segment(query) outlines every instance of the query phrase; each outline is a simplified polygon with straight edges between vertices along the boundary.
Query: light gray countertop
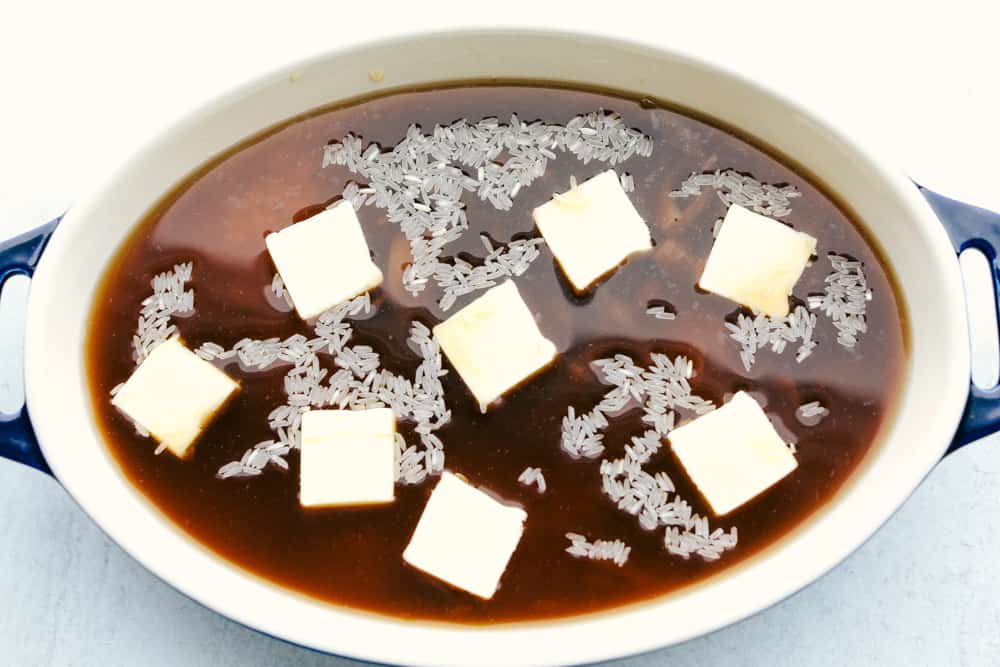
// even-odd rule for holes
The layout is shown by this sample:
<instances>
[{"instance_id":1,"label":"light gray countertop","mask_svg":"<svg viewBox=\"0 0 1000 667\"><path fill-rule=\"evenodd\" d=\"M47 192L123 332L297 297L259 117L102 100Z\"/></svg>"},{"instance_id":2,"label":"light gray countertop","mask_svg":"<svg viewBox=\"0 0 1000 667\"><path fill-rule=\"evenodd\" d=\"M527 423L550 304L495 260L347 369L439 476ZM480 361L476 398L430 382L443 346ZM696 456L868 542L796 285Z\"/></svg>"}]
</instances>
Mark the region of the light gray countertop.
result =
<instances>
[{"instance_id":1,"label":"light gray countertop","mask_svg":"<svg viewBox=\"0 0 1000 667\"><path fill-rule=\"evenodd\" d=\"M89 181L164 122L233 81L340 40L335 26L358 25L361 10L288 1L279 12L182 0L154 10L139 4L21 2L4 24L18 27L0 39L0 76L5 92L0 118L0 239L50 219L82 195ZM710 22L699 7L649 10L639 25L518 0L508 1L513 16L531 6L537 24L599 29L674 44L771 82L865 136L884 154L895 156L910 175L949 194L1000 210L995 156L1000 155L1000 92L984 83L995 80L997 3L952 0L946 9L923 13L911 3L840 3L813 17L798 3L713 5ZM618 667L656 665L1000 665L1000 437L991 437L944 460L886 526L838 568L802 592L745 622L679 646L614 663ZM345 665L350 663L279 642L232 623L175 592L113 545L52 479L12 463L0 462L0 665ZM446 11L407 13L404 4L388 1L377 31L441 27ZM9 363L16 329L5 320L0 328L0 389ZM478 11L468 2L454 5L473 21Z\"/></svg>"}]
</instances>

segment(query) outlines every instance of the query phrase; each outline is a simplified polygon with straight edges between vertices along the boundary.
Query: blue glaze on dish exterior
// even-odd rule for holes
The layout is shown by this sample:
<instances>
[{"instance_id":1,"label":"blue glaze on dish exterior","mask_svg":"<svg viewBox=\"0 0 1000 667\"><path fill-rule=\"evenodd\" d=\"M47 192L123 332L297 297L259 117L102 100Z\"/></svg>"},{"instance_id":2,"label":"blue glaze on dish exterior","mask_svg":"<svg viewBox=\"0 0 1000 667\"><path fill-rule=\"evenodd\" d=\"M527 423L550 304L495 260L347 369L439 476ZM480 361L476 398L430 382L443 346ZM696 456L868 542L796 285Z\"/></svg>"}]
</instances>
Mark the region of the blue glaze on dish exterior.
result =
<instances>
[{"instance_id":1,"label":"blue glaze on dish exterior","mask_svg":"<svg viewBox=\"0 0 1000 667\"><path fill-rule=\"evenodd\" d=\"M995 302L1000 291L1000 283L998 279L997 258L1000 251L1000 214L954 200L918 186L948 233L955 250L959 254L967 248L976 248L985 254L991 263ZM945 455L949 454L969 443L1000 430L1000 384L983 390L970 383L970 392L966 407L953 440Z\"/></svg>"},{"instance_id":2,"label":"blue glaze on dish exterior","mask_svg":"<svg viewBox=\"0 0 1000 667\"><path fill-rule=\"evenodd\" d=\"M995 298L1000 292L1000 278L997 271L997 258L1000 253L1000 214L995 213L948 198L925 188L918 186L945 228L957 253L971 247L977 248L985 254L993 265L994 289ZM1000 384L985 390L970 384L970 392L964 413L946 455L973 441L1000 430ZM62 217L0 244L0 287L11 275L20 274L31 276L51 235ZM26 407L22 407L16 414L0 416L0 457L18 461L46 473L52 474L42 454L31 426Z\"/></svg>"},{"instance_id":3,"label":"blue glaze on dish exterior","mask_svg":"<svg viewBox=\"0 0 1000 667\"><path fill-rule=\"evenodd\" d=\"M48 474L52 473L42 454L30 422L26 406L22 406L15 414L0 414L0 456L26 464ZM44 225L0 244L0 289L7 279L16 274L32 275L46 245L62 216Z\"/></svg>"}]
</instances>

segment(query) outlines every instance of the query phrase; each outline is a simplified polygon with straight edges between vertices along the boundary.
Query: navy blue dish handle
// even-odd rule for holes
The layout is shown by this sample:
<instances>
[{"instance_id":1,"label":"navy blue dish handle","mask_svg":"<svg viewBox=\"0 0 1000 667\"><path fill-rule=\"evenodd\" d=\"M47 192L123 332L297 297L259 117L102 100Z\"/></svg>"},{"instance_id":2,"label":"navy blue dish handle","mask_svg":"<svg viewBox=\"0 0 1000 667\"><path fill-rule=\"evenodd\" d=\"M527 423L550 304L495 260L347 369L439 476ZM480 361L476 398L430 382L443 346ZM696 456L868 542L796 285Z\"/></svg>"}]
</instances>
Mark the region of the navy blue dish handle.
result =
<instances>
[{"instance_id":1,"label":"navy blue dish handle","mask_svg":"<svg viewBox=\"0 0 1000 667\"><path fill-rule=\"evenodd\" d=\"M992 262L995 297L1000 291L996 262L1000 248L1000 215L989 211L953 200L922 187L918 186L945 228L957 254L972 246L981 250ZM979 389L970 383L970 391L964 414L947 453L951 453L968 443L1000 430L1000 385L987 389ZM7 278L19 273L31 276L44 248L60 219L60 217L38 228L0 244L0 288ZM26 408L22 408L17 414L0 416L0 457L18 461L50 474L50 469L42 455L29 420Z\"/></svg>"},{"instance_id":2,"label":"navy blue dish handle","mask_svg":"<svg viewBox=\"0 0 1000 667\"><path fill-rule=\"evenodd\" d=\"M49 223L7 241L0 242L0 290L5 281L13 275L20 274L31 276L51 235L61 218L57 218ZM0 457L7 458L23 463L51 475L51 471L42 454L30 423L26 407L13 414L0 414Z\"/></svg>"},{"instance_id":3,"label":"navy blue dish handle","mask_svg":"<svg viewBox=\"0 0 1000 667\"><path fill-rule=\"evenodd\" d=\"M922 187L918 186L946 230L955 249L958 254L968 248L975 248L983 252L990 262L992 271L995 301L1000 293L997 260L1000 249L1000 214L953 200ZM970 392L962 419L947 454L973 441L1000 430L1000 384L984 390L970 383Z\"/></svg>"}]
</instances>

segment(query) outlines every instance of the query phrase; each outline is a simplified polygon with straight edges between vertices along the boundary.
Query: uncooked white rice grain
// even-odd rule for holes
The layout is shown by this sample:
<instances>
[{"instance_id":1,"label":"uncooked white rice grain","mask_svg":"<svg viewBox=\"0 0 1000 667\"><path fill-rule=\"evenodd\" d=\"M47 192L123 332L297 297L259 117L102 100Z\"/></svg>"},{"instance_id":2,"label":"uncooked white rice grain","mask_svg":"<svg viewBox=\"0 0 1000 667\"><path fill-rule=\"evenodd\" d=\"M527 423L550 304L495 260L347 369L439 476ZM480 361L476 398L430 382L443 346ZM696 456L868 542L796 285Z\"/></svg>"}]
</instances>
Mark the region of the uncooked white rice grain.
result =
<instances>
[{"instance_id":1,"label":"uncooked white rice grain","mask_svg":"<svg viewBox=\"0 0 1000 667\"><path fill-rule=\"evenodd\" d=\"M837 342L845 348L852 348L856 346L861 335L867 332L866 305L872 298L872 293L868 286L862 262L830 252L827 256L833 270L825 279L826 288L823 294L809 295L808 304L811 309L818 309L831 320L838 333Z\"/></svg>"},{"instance_id":2,"label":"uncooked white rice grain","mask_svg":"<svg viewBox=\"0 0 1000 667\"><path fill-rule=\"evenodd\" d=\"M544 493L547 488L546 482L543 474L540 468L527 467L518 478L518 482L526 486L536 486L538 493Z\"/></svg>"},{"instance_id":3,"label":"uncooked white rice grain","mask_svg":"<svg viewBox=\"0 0 1000 667\"><path fill-rule=\"evenodd\" d=\"M675 190L667 195L671 198L684 198L700 195L704 187L711 187L726 206L737 204L774 218L787 216L791 212L789 200L802 195L794 186L762 183L748 175L741 174L732 169L726 169L708 173L692 174ZM714 237L718 230L713 230Z\"/></svg>"},{"instance_id":4,"label":"uncooked white rice grain","mask_svg":"<svg viewBox=\"0 0 1000 667\"><path fill-rule=\"evenodd\" d=\"M564 550L574 557L595 560L602 560L611 561L619 567L624 567L632 549L622 541L617 539L612 541L599 539L591 543L585 536L574 533L567 533L566 536L571 545Z\"/></svg>"}]
</instances>

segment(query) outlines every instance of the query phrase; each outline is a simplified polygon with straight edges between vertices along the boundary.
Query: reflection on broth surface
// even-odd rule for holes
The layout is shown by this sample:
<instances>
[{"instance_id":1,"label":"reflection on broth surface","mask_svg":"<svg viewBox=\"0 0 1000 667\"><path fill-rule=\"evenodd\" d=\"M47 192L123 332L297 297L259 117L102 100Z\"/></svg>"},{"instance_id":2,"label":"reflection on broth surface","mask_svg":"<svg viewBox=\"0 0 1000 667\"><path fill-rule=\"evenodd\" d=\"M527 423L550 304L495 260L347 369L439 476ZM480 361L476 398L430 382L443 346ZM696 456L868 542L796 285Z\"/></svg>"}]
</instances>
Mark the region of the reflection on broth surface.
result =
<instances>
[{"instance_id":1,"label":"reflection on broth surface","mask_svg":"<svg viewBox=\"0 0 1000 667\"><path fill-rule=\"evenodd\" d=\"M108 271L94 306L88 349L90 381L99 424L123 472L150 501L193 537L233 563L274 582L327 601L398 616L475 623L537 619L599 610L663 594L726 569L774 542L831 498L865 455L894 404L905 356L903 327L892 285L875 251L847 216L815 186L766 153L725 131L662 107L601 93L528 85L485 85L400 93L308 115L250 141L213 162L176 189L138 227ZM232 363L224 368L243 389L201 436L189 461L154 454L155 443L138 435L106 398L134 370L131 342L141 301L150 294L150 279L179 262L193 261L194 314L174 320L189 348L211 340L229 349L240 339L312 335L311 327L267 297L274 272L263 237L325 209L357 176L343 166L322 167L325 144L353 133L388 149L415 123L428 133L434 125L493 116L560 123L597 109L611 110L654 140L651 157L634 156L612 168L635 179L630 199L650 228L654 249L632 257L588 294L575 296L547 247L515 283L541 329L560 352L554 364L483 413L455 371L441 378L453 420L437 432L445 445L445 467L527 511L525 531L493 598L485 602L407 567L401 557L437 478L415 486L397 485L395 503L364 508L303 510L298 503L298 454L290 453L288 473L271 467L255 478L219 480L215 473L256 443L273 437L266 415L286 401L283 384L287 366L249 373ZM725 517L715 518L667 446L658 450L645 469L666 472L696 513L711 517L713 528L738 528L739 544L716 562L673 556L664 549L663 530L647 531L602 493L599 460L573 459L560 449L562 421L571 405L579 414L595 407L610 388L599 381L590 362L621 353L645 367L654 352L693 360L693 392L719 405L741 389L763 402L784 440L795 443L798 468L766 492ZM796 283L793 303L824 291L831 251L861 261L873 298L867 305L867 331L850 350L837 343L837 329L820 313L812 355L798 364L793 343L783 354L761 351L748 372L726 327L740 306L695 287L713 243L713 228L727 207L710 187L688 198L668 197L692 172L732 169L766 183L792 185L800 194L782 221L818 239L817 258ZM406 343L411 320L434 326L483 292L462 296L448 313L439 308L440 291L433 283L416 296L403 289L402 273L411 256L408 243L379 207L365 206L357 212L384 283L372 293L375 313L353 324L352 345L369 345L381 355L382 368L411 378L420 360ZM582 182L610 167L561 152L505 212L467 193L469 232L447 247L445 255L482 261L482 232L497 242L538 237L530 212L569 186L571 176ZM566 532L628 543L632 551L625 566L568 556ZM626 443L646 428L636 408L612 419L604 435L605 458L619 458ZM542 469L546 493L517 482L527 466ZM801 405L816 401L830 413L821 417L795 415ZM400 433L410 440L413 425L400 421ZM676 319L646 313L659 306Z\"/></svg>"}]
</instances>

